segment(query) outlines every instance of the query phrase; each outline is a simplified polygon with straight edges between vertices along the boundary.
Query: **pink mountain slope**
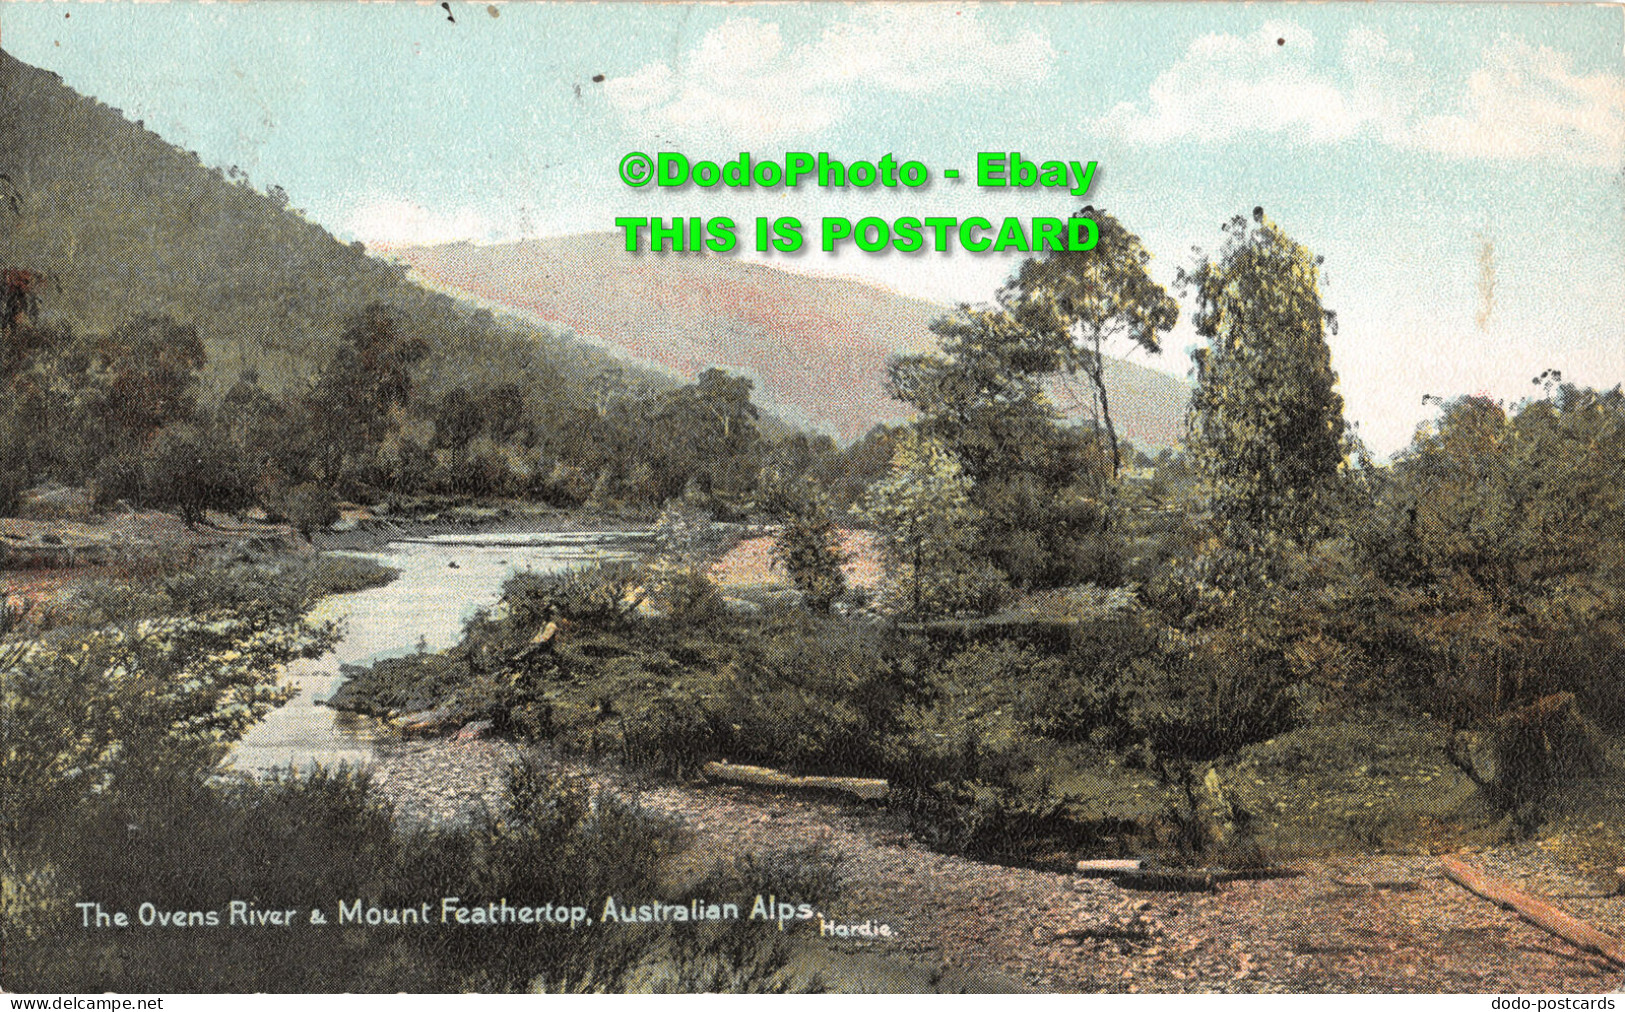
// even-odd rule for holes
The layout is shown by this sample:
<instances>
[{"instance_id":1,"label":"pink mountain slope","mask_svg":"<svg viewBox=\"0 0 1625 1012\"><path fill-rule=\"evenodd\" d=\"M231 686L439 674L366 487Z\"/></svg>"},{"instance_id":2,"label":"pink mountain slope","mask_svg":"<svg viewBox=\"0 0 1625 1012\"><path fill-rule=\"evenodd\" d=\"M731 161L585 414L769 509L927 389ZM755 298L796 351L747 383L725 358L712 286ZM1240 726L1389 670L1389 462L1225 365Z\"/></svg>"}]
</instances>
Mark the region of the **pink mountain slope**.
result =
<instances>
[{"instance_id":1,"label":"pink mountain slope","mask_svg":"<svg viewBox=\"0 0 1625 1012\"><path fill-rule=\"evenodd\" d=\"M889 355L929 350L935 342L926 325L948 308L853 279L810 276L721 256L690 254L625 254L618 234L603 233L480 247L466 243L390 250L429 286L571 330L635 361L658 365L690 378L715 365L753 378L760 404L789 421L830 432L844 442L858 437L875 423L905 420L907 407L889 398L882 387ZM1108 363L1114 414L1120 433L1141 447L1169 446L1178 441L1189 388L1181 380L1130 362Z\"/></svg>"}]
</instances>

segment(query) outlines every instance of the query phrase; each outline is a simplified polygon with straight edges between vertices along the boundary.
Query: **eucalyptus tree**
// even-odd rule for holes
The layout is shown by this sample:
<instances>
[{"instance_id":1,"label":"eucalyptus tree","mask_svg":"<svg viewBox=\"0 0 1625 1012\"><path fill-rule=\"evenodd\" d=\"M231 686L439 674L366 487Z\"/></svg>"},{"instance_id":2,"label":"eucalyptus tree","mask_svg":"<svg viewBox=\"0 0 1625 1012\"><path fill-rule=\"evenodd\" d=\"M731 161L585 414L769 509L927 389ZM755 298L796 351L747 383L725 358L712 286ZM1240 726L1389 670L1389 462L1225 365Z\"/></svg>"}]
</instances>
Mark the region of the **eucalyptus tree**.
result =
<instances>
[{"instance_id":1,"label":"eucalyptus tree","mask_svg":"<svg viewBox=\"0 0 1625 1012\"><path fill-rule=\"evenodd\" d=\"M1087 206L1073 216L1091 219L1098 229L1098 242L1088 251L1060 251L1025 261L999 294L999 302L1022 325L1062 350L1061 367L1068 374L1082 373L1090 383L1095 412L1106 433L1110 451L1113 479L1121 469L1121 458L1106 379L1107 348L1128 344L1154 354L1160 352L1162 336L1178 322L1178 304L1147 270L1151 257L1139 238L1107 212Z\"/></svg>"}]
</instances>

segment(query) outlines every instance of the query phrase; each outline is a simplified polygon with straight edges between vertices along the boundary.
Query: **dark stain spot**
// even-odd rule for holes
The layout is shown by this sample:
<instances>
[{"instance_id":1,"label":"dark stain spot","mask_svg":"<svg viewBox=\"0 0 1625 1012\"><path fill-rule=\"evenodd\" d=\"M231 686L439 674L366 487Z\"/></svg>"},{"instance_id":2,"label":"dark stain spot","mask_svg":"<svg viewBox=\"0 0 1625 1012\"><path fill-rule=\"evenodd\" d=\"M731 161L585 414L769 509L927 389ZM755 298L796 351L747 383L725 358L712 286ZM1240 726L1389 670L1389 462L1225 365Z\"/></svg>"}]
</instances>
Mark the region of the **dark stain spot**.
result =
<instances>
[{"instance_id":1,"label":"dark stain spot","mask_svg":"<svg viewBox=\"0 0 1625 1012\"><path fill-rule=\"evenodd\" d=\"M499 9L493 4L489 4L486 9L491 18L498 18L500 15Z\"/></svg>"},{"instance_id":2,"label":"dark stain spot","mask_svg":"<svg viewBox=\"0 0 1625 1012\"><path fill-rule=\"evenodd\" d=\"M1282 37L1277 38L1277 46L1284 46L1286 40Z\"/></svg>"},{"instance_id":3,"label":"dark stain spot","mask_svg":"<svg viewBox=\"0 0 1625 1012\"><path fill-rule=\"evenodd\" d=\"M603 83L606 78L605 74L595 74L591 79L593 83Z\"/></svg>"},{"instance_id":4,"label":"dark stain spot","mask_svg":"<svg viewBox=\"0 0 1625 1012\"><path fill-rule=\"evenodd\" d=\"M443 2L439 5L447 12L447 20L451 23L455 24L456 22L448 2Z\"/></svg>"}]
</instances>

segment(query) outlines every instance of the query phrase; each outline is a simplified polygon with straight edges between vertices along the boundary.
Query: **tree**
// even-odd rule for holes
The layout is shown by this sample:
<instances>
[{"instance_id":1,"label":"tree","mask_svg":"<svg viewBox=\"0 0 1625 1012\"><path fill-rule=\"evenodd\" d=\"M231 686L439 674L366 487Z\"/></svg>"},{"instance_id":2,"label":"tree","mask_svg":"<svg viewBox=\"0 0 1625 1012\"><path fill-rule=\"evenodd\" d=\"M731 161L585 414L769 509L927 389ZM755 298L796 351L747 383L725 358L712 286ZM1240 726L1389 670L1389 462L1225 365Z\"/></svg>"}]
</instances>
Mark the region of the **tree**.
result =
<instances>
[{"instance_id":1,"label":"tree","mask_svg":"<svg viewBox=\"0 0 1625 1012\"><path fill-rule=\"evenodd\" d=\"M974 482L1021 469L1020 451L1025 447L1042 447L1052 442L1059 414L1044 387L1044 380L1061 370L1067 353L1065 336L1030 329L1001 309L963 305L929 325L941 345L941 353L895 357L888 365L888 389L892 396L913 405L919 413L918 426L923 435L947 444Z\"/></svg>"},{"instance_id":2,"label":"tree","mask_svg":"<svg viewBox=\"0 0 1625 1012\"><path fill-rule=\"evenodd\" d=\"M141 315L115 329L110 335L92 342L90 360L90 417L98 426L105 445L114 450L130 449L167 424L190 422L196 411L199 374L206 362L206 351L196 329L165 316Z\"/></svg>"},{"instance_id":3,"label":"tree","mask_svg":"<svg viewBox=\"0 0 1625 1012\"><path fill-rule=\"evenodd\" d=\"M191 425L169 426L154 435L144 453L144 498L152 505L174 507L189 527L201 521L207 509L230 511L243 509L254 502L252 480L244 470L244 461L227 445Z\"/></svg>"},{"instance_id":4,"label":"tree","mask_svg":"<svg viewBox=\"0 0 1625 1012\"><path fill-rule=\"evenodd\" d=\"M281 506L282 511L293 529L309 543L316 529L328 527L339 519L341 514L330 492L322 486L310 482L296 486L288 491Z\"/></svg>"},{"instance_id":5,"label":"tree","mask_svg":"<svg viewBox=\"0 0 1625 1012\"><path fill-rule=\"evenodd\" d=\"M1197 384L1189 414L1189 447L1203 481L1205 502L1229 541L1240 543L1269 528L1307 538L1313 523L1316 498L1336 479L1345 464L1343 406L1324 335L1336 318L1320 304L1318 258L1254 209L1255 229L1238 215L1222 229L1228 236L1218 259L1206 258L1189 271L1180 271L1180 285L1193 291L1198 305L1194 324L1209 346L1195 353Z\"/></svg>"},{"instance_id":6,"label":"tree","mask_svg":"<svg viewBox=\"0 0 1625 1012\"><path fill-rule=\"evenodd\" d=\"M392 411L407 402L412 388L414 366L429 354L429 344L419 337L402 335L390 310L381 303L374 303L347 321L339 345L305 400L327 481L336 480L344 459L380 443L390 428Z\"/></svg>"},{"instance_id":7,"label":"tree","mask_svg":"<svg viewBox=\"0 0 1625 1012\"><path fill-rule=\"evenodd\" d=\"M1371 575L1365 649L1382 667L1384 680L1451 725L1451 759L1482 787L1489 803L1514 814L1527 829L1539 820L1543 793L1584 764L1583 736L1575 731L1580 713L1618 728L1625 724L1625 528L1625 485L1620 479L1625 452L1625 394L1563 386L1547 399L1528 400L1514 415L1486 398L1462 398L1446 404L1437 423L1420 430L1379 490L1369 523L1354 532ZM1475 753L1491 757L1486 773Z\"/></svg>"},{"instance_id":8,"label":"tree","mask_svg":"<svg viewBox=\"0 0 1625 1012\"><path fill-rule=\"evenodd\" d=\"M1059 425L1059 413L1046 390L1046 382L1065 367L1071 342L1064 330L1031 328L1003 309L963 306L931 324L941 343L941 353L901 357L890 362L888 384L892 394L917 408L920 435L940 442L960 464L971 483L970 498L979 518L980 552L1020 586L1055 586L1082 580L1112 582L1114 575L1098 565L1105 528L1104 494L1109 483L1109 457L1093 432Z\"/></svg>"},{"instance_id":9,"label":"tree","mask_svg":"<svg viewBox=\"0 0 1625 1012\"><path fill-rule=\"evenodd\" d=\"M1115 479L1123 464L1111 412L1105 375L1105 347L1125 340L1150 353L1159 353L1161 336L1177 323L1178 305L1146 270L1151 257L1138 238L1106 211L1086 207L1073 216L1094 220L1100 238L1092 250L1055 252L1043 257L1026 260L999 294L999 302L1027 328L1065 341L1064 366L1067 372L1082 372L1089 380L1097 416L1105 430L1111 455L1112 475Z\"/></svg>"},{"instance_id":10,"label":"tree","mask_svg":"<svg viewBox=\"0 0 1625 1012\"><path fill-rule=\"evenodd\" d=\"M751 380L711 367L692 383L662 395L654 402L651 414L640 421L636 437L641 449L634 454L654 467L657 498L678 496L692 480L703 493L744 491L756 472L753 453L759 443L758 410L751 401L753 386Z\"/></svg>"},{"instance_id":11,"label":"tree","mask_svg":"<svg viewBox=\"0 0 1625 1012\"><path fill-rule=\"evenodd\" d=\"M844 558L840 550L840 534L828 494L809 476L796 480L763 480L758 485L768 485L769 508L781 518L773 547L774 559L784 567L810 609L827 612L845 590Z\"/></svg>"},{"instance_id":12,"label":"tree","mask_svg":"<svg viewBox=\"0 0 1625 1012\"><path fill-rule=\"evenodd\" d=\"M877 527L893 596L900 599L904 609L915 613L956 611L968 608L984 608L997 601L1000 581L975 561L972 551L979 515L971 503L972 483L955 455L940 441L911 430L898 440L889 474L869 487L856 509Z\"/></svg>"}]
</instances>

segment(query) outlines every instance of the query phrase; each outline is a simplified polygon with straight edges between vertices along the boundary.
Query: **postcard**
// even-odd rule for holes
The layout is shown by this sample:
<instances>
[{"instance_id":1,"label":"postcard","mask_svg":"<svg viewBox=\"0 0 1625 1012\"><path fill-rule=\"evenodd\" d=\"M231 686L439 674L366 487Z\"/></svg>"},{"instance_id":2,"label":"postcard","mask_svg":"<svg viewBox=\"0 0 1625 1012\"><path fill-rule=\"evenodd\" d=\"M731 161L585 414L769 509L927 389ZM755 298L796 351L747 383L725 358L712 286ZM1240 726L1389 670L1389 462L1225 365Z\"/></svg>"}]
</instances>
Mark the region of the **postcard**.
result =
<instances>
[{"instance_id":1,"label":"postcard","mask_svg":"<svg viewBox=\"0 0 1625 1012\"><path fill-rule=\"evenodd\" d=\"M5 736L2 989L40 995L887 992L1560 994L1565 1008L1611 1009L1625 978L1625 26L1617 3L111 3L0 1L0 698Z\"/></svg>"}]
</instances>

